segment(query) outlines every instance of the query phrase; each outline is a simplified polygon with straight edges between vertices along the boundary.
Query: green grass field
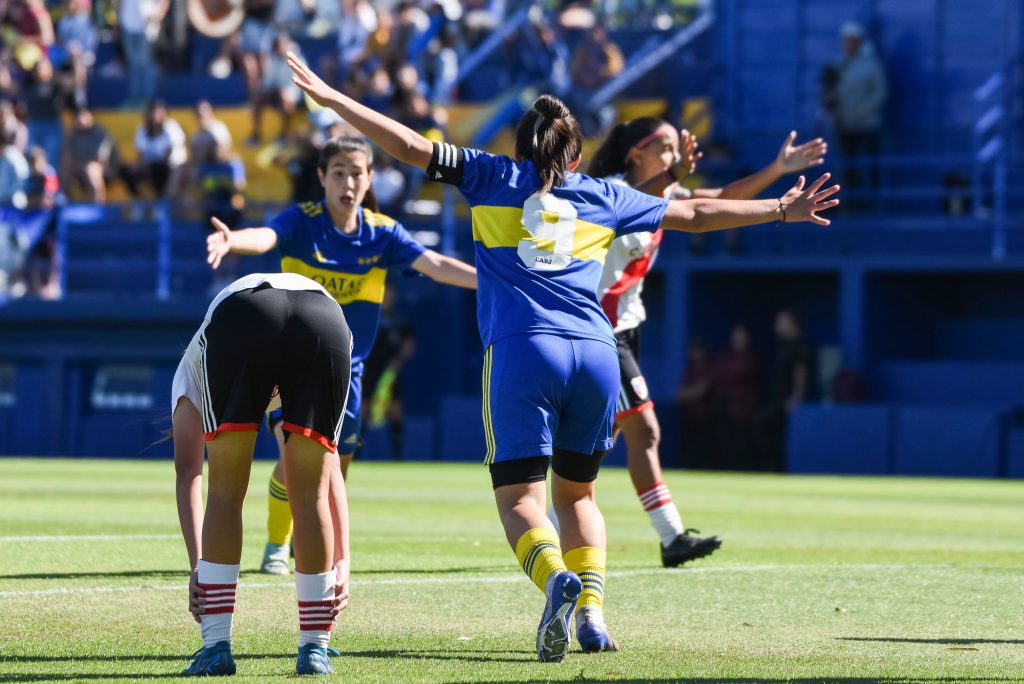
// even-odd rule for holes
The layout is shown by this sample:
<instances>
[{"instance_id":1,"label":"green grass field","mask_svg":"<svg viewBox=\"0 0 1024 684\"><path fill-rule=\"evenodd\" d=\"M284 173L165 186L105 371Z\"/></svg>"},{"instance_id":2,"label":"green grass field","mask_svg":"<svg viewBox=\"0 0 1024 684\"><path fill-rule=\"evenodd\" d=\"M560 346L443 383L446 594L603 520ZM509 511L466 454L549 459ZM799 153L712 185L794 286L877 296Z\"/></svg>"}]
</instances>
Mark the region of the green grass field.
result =
<instances>
[{"instance_id":1,"label":"green grass field","mask_svg":"<svg viewBox=\"0 0 1024 684\"><path fill-rule=\"evenodd\" d=\"M1017 482L802 477L669 473L667 478L687 524L723 536L725 543L716 555L677 570L660 569L655 538L622 470L604 470L598 490L610 533L606 617L623 651L588 656L574 650L560 665L535 663L534 630L544 599L519 570L498 526L485 469L472 465L355 463L349 487L353 526L353 599L334 631L336 677L347 681L505 681L895 682L1024 681L1024 484ZM170 462L0 460L0 681L104 680L175 677L199 643L198 629L186 611L186 557L177 530ZM292 580L254 573L263 547L268 463L256 464L246 508L246 540L234 635L239 677L266 679L293 676L297 621Z\"/></svg>"}]
</instances>

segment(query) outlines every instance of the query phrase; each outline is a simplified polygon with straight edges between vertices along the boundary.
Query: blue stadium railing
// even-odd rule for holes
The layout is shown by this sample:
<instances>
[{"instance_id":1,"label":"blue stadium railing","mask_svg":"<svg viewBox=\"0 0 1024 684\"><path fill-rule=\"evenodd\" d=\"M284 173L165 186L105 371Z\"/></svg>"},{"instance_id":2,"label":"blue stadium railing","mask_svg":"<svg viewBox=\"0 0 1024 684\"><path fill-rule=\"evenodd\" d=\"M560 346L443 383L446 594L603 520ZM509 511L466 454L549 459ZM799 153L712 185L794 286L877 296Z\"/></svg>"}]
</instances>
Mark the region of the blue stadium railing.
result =
<instances>
[{"instance_id":1,"label":"blue stadium railing","mask_svg":"<svg viewBox=\"0 0 1024 684\"><path fill-rule=\"evenodd\" d=\"M973 145L974 165L972 177L972 193L976 215L991 216L993 227L992 257L1000 260L1006 257L1006 242L1008 191L1007 174L1012 158L1021 117L1018 102L1024 78L1020 75L1024 59L1017 57L996 71L975 90L974 97L981 111L973 129Z\"/></svg>"}]
</instances>

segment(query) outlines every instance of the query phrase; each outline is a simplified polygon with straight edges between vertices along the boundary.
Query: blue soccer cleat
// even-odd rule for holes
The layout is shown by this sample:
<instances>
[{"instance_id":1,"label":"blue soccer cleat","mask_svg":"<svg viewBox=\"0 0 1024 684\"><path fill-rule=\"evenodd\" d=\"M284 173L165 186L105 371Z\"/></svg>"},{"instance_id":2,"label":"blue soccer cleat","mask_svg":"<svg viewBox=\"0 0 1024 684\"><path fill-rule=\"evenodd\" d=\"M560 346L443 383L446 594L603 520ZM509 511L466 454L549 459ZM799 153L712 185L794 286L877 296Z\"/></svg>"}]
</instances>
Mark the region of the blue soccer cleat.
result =
<instances>
[{"instance_id":1,"label":"blue soccer cleat","mask_svg":"<svg viewBox=\"0 0 1024 684\"><path fill-rule=\"evenodd\" d=\"M540 662L560 662L569 648L571 637L570 625L575 607L582 589L582 582L574 572L562 571L549 576L546 587L547 602L538 628L537 639L537 652Z\"/></svg>"},{"instance_id":2,"label":"blue soccer cleat","mask_svg":"<svg viewBox=\"0 0 1024 684\"><path fill-rule=\"evenodd\" d=\"M333 674L333 667L330 661L330 656L337 656L341 653L334 649L311 643L299 647L296 674L303 675Z\"/></svg>"},{"instance_id":3,"label":"blue soccer cleat","mask_svg":"<svg viewBox=\"0 0 1024 684\"><path fill-rule=\"evenodd\" d=\"M216 676L235 675L236 667L231 650L231 643L225 640L208 647L203 647L190 656L194 661L181 673L186 676Z\"/></svg>"},{"instance_id":4,"label":"blue soccer cleat","mask_svg":"<svg viewBox=\"0 0 1024 684\"><path fill-rule=\"evenodd\" d=\"M583 652L590 653L605 651L618 651L619 647L616 641L611 637L605 624L602 612L599 608L592 606L584 606L576 614L576 630L577 638Z\"/></svg>"}]
</instances>

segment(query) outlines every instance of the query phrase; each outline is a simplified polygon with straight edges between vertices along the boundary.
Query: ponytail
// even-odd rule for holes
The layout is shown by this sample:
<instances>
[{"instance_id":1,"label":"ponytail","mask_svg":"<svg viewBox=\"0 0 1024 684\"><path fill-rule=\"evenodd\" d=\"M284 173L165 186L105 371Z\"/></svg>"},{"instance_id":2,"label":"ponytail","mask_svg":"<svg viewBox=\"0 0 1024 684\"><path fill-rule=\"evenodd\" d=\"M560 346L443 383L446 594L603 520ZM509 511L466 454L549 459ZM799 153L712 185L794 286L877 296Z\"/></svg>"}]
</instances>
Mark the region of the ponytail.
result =
<instances>
[{"instance_id":1,"label":"ponytail","mask_svg":"<svg viewBox=\"0 0 1024 684\"><path fill-rule=\"evenodd\" d=\"M582 133L578 122L564 103L553 95L543 95L535 101L532 109L523 116L516 131L515 142L516 158L530 160L534 165L542 182L537 194L542 195L563 184L571 164L580 158L582 147Z\"/></svg>"},{"instance_id":2,"label":"ponytail","mask_svg":"<svg viewBox=\"0 0 1024 684\"><path fill-rule=\"evenodd\" d=\"M659 117L647 116L617 124L610 132L594 156L587 174L598 179L617 174L624 174L631 165L627 160L630 150L639 144L645 145L644 140L669 123Z\"/></svg>"}]
</instances>

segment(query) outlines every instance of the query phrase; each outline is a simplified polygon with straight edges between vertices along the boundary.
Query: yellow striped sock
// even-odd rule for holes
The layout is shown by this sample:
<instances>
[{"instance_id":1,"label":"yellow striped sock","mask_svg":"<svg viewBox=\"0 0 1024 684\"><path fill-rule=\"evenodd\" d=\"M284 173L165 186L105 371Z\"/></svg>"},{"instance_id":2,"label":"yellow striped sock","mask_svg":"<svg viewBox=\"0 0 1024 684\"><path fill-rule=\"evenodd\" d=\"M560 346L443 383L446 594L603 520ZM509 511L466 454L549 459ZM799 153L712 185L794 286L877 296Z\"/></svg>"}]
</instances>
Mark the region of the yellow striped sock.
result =
<instances>
[{"instance_id":1,"label":"yellow striped sock","mask_svg":"<svg viewBox=\"0 0 1024 684\"><path fill-rule=\"evenodd\" d=\"M269 485L268 512L268 542L277 545L284 545L289 543L292 533L292 516L288 500L287 492L284 484L271 475Z\"/></svg>"},{"instance_id":2,"label":"yellow striped sock","mask_svg":"<svg viewBox=\"0 0 1024 684\"><path fill-rule=\"evenodd\" d=\"M548 579L554 572L567 569L560 552L558 536L553 530L542 528L535 528L529 530L522 535L516 545L516 556L527 575L542 591L546 591L546 583Z\"/></svg>"},{"instance_id":3,"label":"yellow striped sock","mask_svg":"<svg viewBox=\"0 0 1024 684\"><path fill-rule=\"evenodd\" d=\"M605 549L594 547L579 547L568 551L564 555L564 560L567 568L579 576L583 584L583 589L577 605L577 610L586 606L602 608L604 601L604 588L606 572L606 553Z\"/></svg>"}]
</instances>

